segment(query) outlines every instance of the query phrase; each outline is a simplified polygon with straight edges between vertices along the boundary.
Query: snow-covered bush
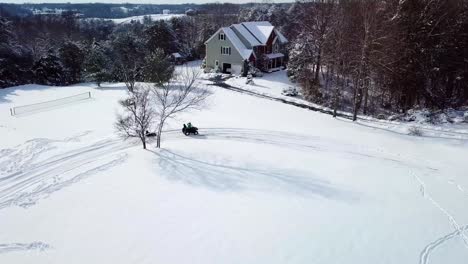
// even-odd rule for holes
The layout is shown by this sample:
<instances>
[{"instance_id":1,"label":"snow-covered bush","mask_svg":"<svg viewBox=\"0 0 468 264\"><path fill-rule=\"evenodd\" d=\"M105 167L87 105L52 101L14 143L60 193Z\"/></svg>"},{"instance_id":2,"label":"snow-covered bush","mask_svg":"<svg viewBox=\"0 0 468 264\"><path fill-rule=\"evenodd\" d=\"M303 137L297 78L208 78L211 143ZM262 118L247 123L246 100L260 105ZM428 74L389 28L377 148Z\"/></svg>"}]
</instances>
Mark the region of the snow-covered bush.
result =
<instances>
[{"instance_id":1,"label":"snow-covered bush","mask_svg":"<svg viewBox=\"0 0 468 264\"><path fill-rule=\"evenodd\" d=\"M247 75L246 84L254 85L253 78L252 74L249 74Z\"/></svg>"},{"instance_id":2,"label":"snow-covered bush","mask_svg":"<svg viewBox=\"0 0 468 264\"><path fill-rule=\"evenodd\" d=\"M201 69L206 69L206 57L205 57L202 62L200 66Z\"/></svg>"},{"instance_id":3,"label":"snow-covered bush","mask_svg":"<svg viewBox=\"0 0 468 264\"><path fill-rule=\"evenodd\" d=\"M219 85L223 83L224 83L224 81L223 74L217 73L211 73L210 76L209 80L211 80L215 85Z\"/></svg>"},{"instance_id":4,"label":"snow-covered bush","mask_svg":"<svg viewBox=\"0 0 468 264\"><path fill-rule=\"evenodd\" d=\"M298 95L298 91L297 91L296 87L286 87L288 88L283 89L282 94L286 96L296 96Z\"/></svg>"},{"instance_id":5,"label":"snow-covered bush","mask_svg":"<svg viewBox=\"0 0 468 264\"><path fill-rule=\"evenodd\" d=\"M253 76L254 77L262 77L263 75L262 71L254 66L250 61L249 66L248 74Z\"/></svg>"},{"instance_id":6,"label":"snow-covered bush","mask_svg":"<svg viewBox=\"0 0 468 264\"><path fill-rule=\"evenodd\" d=\"M423 133L421 129L415 126L413 126L408 129L408 135L415 136L423 136Z\"/></svg>"},{"instance_id":7,"label":"snow-covered bush","mask_svg":"<svg viewBox=\"0 0 468 264\"><path fill-rule=\"evenodd\" d=\"M441 111L438 111L430 115L430 123L435 124L442 124L453 123L453 122L449 116L445 113Z\"/></svg>"}]
</instances>

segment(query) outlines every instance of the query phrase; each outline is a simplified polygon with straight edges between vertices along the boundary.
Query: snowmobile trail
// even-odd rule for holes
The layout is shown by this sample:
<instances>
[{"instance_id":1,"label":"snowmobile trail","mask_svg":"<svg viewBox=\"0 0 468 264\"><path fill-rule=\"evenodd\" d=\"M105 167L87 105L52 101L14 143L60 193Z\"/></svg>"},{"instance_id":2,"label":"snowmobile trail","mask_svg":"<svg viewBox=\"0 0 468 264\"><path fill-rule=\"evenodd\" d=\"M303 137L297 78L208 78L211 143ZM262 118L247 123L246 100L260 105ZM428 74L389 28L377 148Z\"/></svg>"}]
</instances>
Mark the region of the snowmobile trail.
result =
<instances>
[{"instance_id":1,"label":"snowmobile trail","mask_svg":"<svg viewBox=\"0 0 468 264\"><path fill-rule=\"evenodd\" d=\"M40 199L50 194L99 171L105 170L121 163L126 159L126 154L121 152L130 146L127 144L122 144L121 141L108 139L99 141L87 146L82 147L54 155L48 158L44 161L38 161L39 157L57 148L57 141L45 139L38 139L29 141L24 144L17 147L15 151L8 150L4 150L0 164L13 164L0 173L0 209L13 205L17 205L23 207L27 207L36 203Z\"/></svg>"},{"instance_id":2,"label":"snowmobile trail","mask_svg":"<svg viewBox=\"0 0 468 264\"><path fill-rule=\"evenodd\" d=\"M0 254L2 254L17 251L29 251L31 250L44 251L50 248L50 245L47 244L42 242L34 242L30 243L16 243L4 244L0 244Z\"/></svg>"}]
</instances>

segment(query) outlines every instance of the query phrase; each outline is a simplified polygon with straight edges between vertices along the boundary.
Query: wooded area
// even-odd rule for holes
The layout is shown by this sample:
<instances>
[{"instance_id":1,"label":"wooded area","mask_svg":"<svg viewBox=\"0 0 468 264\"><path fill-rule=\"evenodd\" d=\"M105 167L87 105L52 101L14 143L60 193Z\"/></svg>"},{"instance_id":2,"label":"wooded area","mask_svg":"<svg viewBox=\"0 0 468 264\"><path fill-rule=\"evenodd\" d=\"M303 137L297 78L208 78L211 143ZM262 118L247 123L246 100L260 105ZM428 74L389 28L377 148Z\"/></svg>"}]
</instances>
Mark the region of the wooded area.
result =
<instances>
[{"instance_id":1,"label":"wooded area","mask_svg":"<svg viewBox=\"0 0 468 264\"><path fill-rule=\"evenodd\" d=\"M404 111L416 107L443 109L451 107L459 107L468 103L468 2L461 0L440 0L434 1L418 0L406 1L393 0L385 1L363 0L298 1L290 9L291 20L286 26L286 32L292 40L288 70L290 76L303 86L309 100L338 108L343 104L352 106L355 118L360 109L365 114L386 111Z\"/></svg>"},{"instance_id":2,"label":"wooded area","mask_svg":"<svg viewBox=\"0 0 468 264\"><path fill-rule=\"evenodd\" d=\"M79 19L71 12L53 16L40 15L30 16L1 16L0 21L0 88L30 83L54 85L64 85L91 80L99 83L105 81L145 81L145 76L156 70L147 68L148 60L165 59L173 52L179 52L189 60L203 58L205 50L204 43L219 27L245 21L269 21L285 34L289 41L288 76L301 87L307 100L342 110L368 114L404 112L411 108L424 107L435 109L457 108L468 105L468 2L461 0L413 1L391 0L303 0L290 4L255 4L247 5L225 4L210 4L199 6L199 15L174 18L168 21L152 21L149 17L140 22L117 25L110 21Z\"/></svg>"}]
</instances>

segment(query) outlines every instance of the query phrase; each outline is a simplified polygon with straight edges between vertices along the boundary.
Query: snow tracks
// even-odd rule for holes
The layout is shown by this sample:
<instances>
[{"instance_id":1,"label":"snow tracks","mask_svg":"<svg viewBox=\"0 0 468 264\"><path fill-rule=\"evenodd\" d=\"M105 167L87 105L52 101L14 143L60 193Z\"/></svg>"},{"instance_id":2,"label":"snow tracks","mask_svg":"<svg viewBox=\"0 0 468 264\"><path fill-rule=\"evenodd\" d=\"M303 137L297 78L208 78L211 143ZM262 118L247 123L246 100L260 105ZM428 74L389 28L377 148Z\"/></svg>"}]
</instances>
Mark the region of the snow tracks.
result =
<instances>
[{"instance_id":1,"label":"snow tracks","mask_svg":"<svg viewBox=\"0 0 468 264\"><path fill-rule=\"evenodd\" d=\"M125 160L127 154L122 151L129 146L118 140L108 139L95 142L89 145L84 145L80 140L85 134L63 140L55 140L39 138L30 140L12 149L0 150L0 209L15 205L23 207L34 205L39 199L44 198L52 193L76 182L94 173L108 169L121 163Z\"/></svg>"},{"instance_id":2,"label":"snow tracks","mask_svg":"<svg viewBox=\"0 0 468 264\"><path fill-rule=\"evenodd\" d=\"M4 244L0 244L0 254L5 253L7 253L15 251L27 251L34 250L43 251L48 249L51 247L47 244L42 242L33 242L31 243L16 243Z\"/></svg>"},{"instance_id":3,"label":"snow tracks","mask_svg":"<svg viewBox=\"0 0 468 264\"><path fill-rule=\"evenodd\" d=\"M424 181L419 177L416 174L412 173L417 182L419 183L421 195L426 199L431 202L432 205L443 213L447 218L451 226L453 227L454 231L434 241L427 245L422 251L420 255L420 264L428 264L429 255L433 252L432 251L447 241L455 237L460 236L466 248L468 248L468 238L465 233L468 229L468 225L462 226L459 225L452 214L451 214L435 200L433 198L426 189L426 185ZM459 186L459 190L462 190Z\"/></svg>"}]
</instances>

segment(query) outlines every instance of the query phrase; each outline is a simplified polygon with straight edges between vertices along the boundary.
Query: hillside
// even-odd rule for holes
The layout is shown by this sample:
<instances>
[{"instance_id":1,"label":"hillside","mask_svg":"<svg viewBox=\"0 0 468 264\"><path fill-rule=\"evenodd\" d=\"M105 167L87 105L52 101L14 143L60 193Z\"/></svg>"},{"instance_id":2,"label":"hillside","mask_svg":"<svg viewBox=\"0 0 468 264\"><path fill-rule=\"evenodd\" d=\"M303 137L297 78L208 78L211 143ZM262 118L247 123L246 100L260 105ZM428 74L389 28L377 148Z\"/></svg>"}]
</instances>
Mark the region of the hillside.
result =
<instances>
[{"instance_id":1,"label":"hillside","mask_svg":"<svg viewBox=\"0 0 468 264\"><path fill-rule=\"evenodd\" d=\"M468 212L466 208L468 185L466 156L468 144L466 139L446 139L439 137L416 137L368 126L275 101L210 86L213 93L205 110L185 114L170 122L163 137L163 148L157 151L151 143L148 151L142 150L139 143L132 140L123 141L116 136L113 126L118 109L117 100L125 96L125 86L121 84L105 84L98 90L93 83L64 87L29 85L0 90L0 238L0 263L61 263L314 263L441 263L464 264L468 258ZM10 107L60 98L91 91L92 99L12 117L9 111ZM180 132L181 124L189 121L200 128L200 135L187 137ZM200 80L200 85L206 85L209 81ZM281 85L270 81L269 86Z\"/></svg>"}]
</instances>

